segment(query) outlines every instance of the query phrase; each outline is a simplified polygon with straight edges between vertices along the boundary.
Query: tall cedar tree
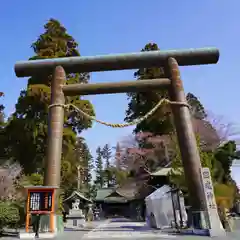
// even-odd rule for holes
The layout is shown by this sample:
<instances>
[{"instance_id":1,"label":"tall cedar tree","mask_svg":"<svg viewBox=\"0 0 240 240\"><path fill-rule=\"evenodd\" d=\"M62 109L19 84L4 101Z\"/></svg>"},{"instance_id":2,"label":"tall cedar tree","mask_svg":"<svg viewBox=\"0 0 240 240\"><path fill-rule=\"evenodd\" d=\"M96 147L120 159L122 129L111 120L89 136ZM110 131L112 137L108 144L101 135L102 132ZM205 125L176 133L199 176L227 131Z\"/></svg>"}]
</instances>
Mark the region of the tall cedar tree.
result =
<instances>
[{"instance_id":1,"label":"tall cedar tree","mask_svg":"<svg viewBox=\"0 0 240 240\"><path fill-rule=\"evenodd\" d=\"M3 113L4 109L4 107L1 103L0 106L0 127L2 127L4 122L4 111ZM0 92L0 97L3 97L4 95L4 93L2 92Z\"/></svg>"},{"instance_id":2,"label":"tall cedar tree","mask_svg":"<svg viewBox=\"0 0 240 240\"><path fill-rule=\"evenodd\" d=\"M23 166L26 173L30 173L36 171L37 168L42 168L46 150L47 138L47 131L48 107L50 103L50 91L52 75L48 76L43 76L40 75L29 78L28 82L27 89L21 92L16 106L16 110L12 117L7 130L9 138L9 144L14 146L12 150L11 155ZM72 36L68 34L66 29L56 19L50 19L44 26L44 31L31 46L34 52L34 56L30 60L55 58L79 56L78 45ZM64 137L63 144L65 145L65 149L73 150L76 139L76 134L87 128L91 127L92 122L85 118L75 112L66 110L64 122ZM71 103L92 115L94 115L93 107L89 101L77 96L66 98L66 103ZM66 84L79 83L87 83L89 79L89 74L86 73L82 74L68 74ZM19 133L19 129L21 129L21 133Z\"/></svg>"},{"instance_id":3,"label":"tall cedar tree","mask_svg":"<svg viewBox=\"0 0 240 240\"><path fill-rule=\"evenodd\" d=\"M117 170L121 170L121 160L120 162L121 154L121 148L119 142L117 142L117 144L115 148L115 166Z\"/></svg>"},{"instance_id":4,"label":"tall cedar tree","mask_svg":"<svg viewBox=\"0 0 240 240\"><path fill-rule=\"evenodd\" d=\"M194 94L190 93L188 93L186 97L186 99L189 105L190 105L190 109L192 117L194 117L194 118L202 120L206 118L207 116L207 114L204 108L204 107L199 100Z\"/></svg>"},{"instance_id":5,"label":"tall cedar tree","mask_svg":"<svg viewBox=\"0 0 240 240\"><path fill-rule=\"evenodd\" d=\"M103 166L102 151L100 145L96 150L96 156L97 154L95 161L95 170L96 178L95 183L98 187L102 188L104 185L104 175Z\"/></svg>"},{"instance_id":6,"label":"tall cedar tree","mask_svg":"<svg viewBox=\"0 0 240 240\"><path fill-rule=\"evenodd\" d=\"M217 149L215 152L215 158L219 163L219 169L220 167L222 168L224 173L221 177L222 177L221 182L223 183L227 183L228 181L232 181L231 173L231 169L233 161L240 158L237 153L237 149L235 141L228 141ZM218 177L220 177L219 174Z\"/></svg>"},{"instance_id":7,"label":"tall cedar tree","mask_svg":"<svg viewBox=\"0 0 240 240\"><path fill-rule=\"evenodd\" d=\"M129 104L126 113L125 121L130 122L135 119L143 116L150 110L158 103L160 99L169 97L166 90L160 90L162 91L132 93L128 93ZM173 130L173 127L171 119L171 112L168 107L161 107L155 114L147 120L137 125L134 130L137 134L137 132L150 132L157 135L167 134ZM191 112L193 117L199 119L204 119L207 115L202 105L198 99L192 93L188 93L186 97L188 102L191 107ZM133 75L139 80L152 79L164 77L164 68L144 68L139 70ZM156 43L148 43L141 51L155 51L160 50Z\"/></svg>"},{"instance_id":8,"label":"tall cedar tree","mask_svg":"<svg viewBox=\"0 0 240 240\"><path fill-rule=\"evenodd\" d=\"M105 144L103 148L102 149L102 156L105 161L105 182L108 188L109 187L111 186L112 174L111 169L111 165L110 161L112 156L111 147L110 148L109 144Z\"/></svg>"},{"instance_id":9,"label":"tall cedar tree","mask_svg":"<svg viewBox=\"0 0 240 240\"><path fill-rule=\"evenodd\" d=\"M168 96L167 91L163 90L158 91L141 92L129 93L127 94L129 99L128 108L126 111L125 121L130 122L145 115L148 112L163 98L167 98ZM153 116L137 125L134 131L135 133L143 131L144 132L150 132L154 134L159 135L166 134L172 131L173 126L170 117L170 112L168 107L160 107L154 114ZM134 75L138 80L153 79L160 78L164 77L164 68L143 68L134 73ZM159 50L158 44L152 43L148 43L142 50L142 52L147 51L155 51Z\"/></svg>"},{"instance_id":10,"label":"tall cedar tree","mask_svg":"<svg viewBox=\"0 0 240 240\"><path fill-rule=\"evenodd\" d=\"M81 190L85 191L86 193L88 190L88 173L89 165L91 165L91 156L87 145L84 138L80 137L77 137L75 145L73 151L67 151L65 156L64 156L62 160L61 185L62 189L64 189L65 193L71 194L73 190L76 190L77 186L77 171L78 173L77 167L80 166L81 172L80 170L81 178Z\"/></svg>"},{"instance_id":11,"label":"tall cedar tree","mask_svg":"<svg viewBox=\"0 0 240 240\"><path fill-rule=\"evenodd\" d=\"M81 176L81 191L85 192L87 194L89 193L91 185L92 177L92 173L94 165L93 164L93 159L88 147L84 139L79 137L78 139L77 137L77 144L75 150L75 154L76 159L75 160L75 164L80 166L81 168L80 174Z\"/></svg>"},{"instance_id":12,"label":"tall cedar tree","mask_svg":"<svg viewBox=\"0 0 240 240\"><path fill-rule=\"evenodd\" d=\"M5 123L4 118L4 105L0 104L0 164L4 162L7 159L3 159L6 157L6 136L4 132L4 127ZM2 92L0 92L0 97L3 97L4 95L4 93Z\"/></svg>"}]
</instances>

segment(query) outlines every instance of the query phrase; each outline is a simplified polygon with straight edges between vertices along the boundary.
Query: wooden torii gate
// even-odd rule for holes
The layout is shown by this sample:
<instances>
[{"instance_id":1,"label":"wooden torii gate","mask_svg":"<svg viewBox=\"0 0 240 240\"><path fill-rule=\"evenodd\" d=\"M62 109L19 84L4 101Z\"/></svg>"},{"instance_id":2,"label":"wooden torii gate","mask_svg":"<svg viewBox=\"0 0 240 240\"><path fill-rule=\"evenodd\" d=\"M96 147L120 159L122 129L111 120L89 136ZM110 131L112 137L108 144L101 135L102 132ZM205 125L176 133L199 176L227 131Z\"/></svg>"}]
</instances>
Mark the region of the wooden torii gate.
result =
<instances>
[{"instance_id":1,"label":"wooden torii gate","mask_svg":"<svg viewBox=\"0 0 240 240\"><path fill-rule=\"evenodd\" d=\"M202 48L198 49L159 51L100 56L60 58L41 60L23 61L15 64L15 72L18 77L28 77L36 75L53 75L51 87L51 107L49 111L48 145L46 162L44 180L44 185L60 187L60 175L62 144L62 137L63 129L65 96L102 94L119 93L139 91L150 91L157 90L164 87L169 90L170 101L177 102L181 104L171 104L182 160L188 186L191 203L194 211L207 211L200 171L201 167L200 158L195 137L193 130L190 113L186 101L182 82L180 76L179 66L197 65L206 64L214 64L218 62L219 56L219 51L214 48ZM93 72L145 68L151 67L164 67L167 78L112 83L80 84L64 85L67 73Z\"/></svg>"}]
</instances>

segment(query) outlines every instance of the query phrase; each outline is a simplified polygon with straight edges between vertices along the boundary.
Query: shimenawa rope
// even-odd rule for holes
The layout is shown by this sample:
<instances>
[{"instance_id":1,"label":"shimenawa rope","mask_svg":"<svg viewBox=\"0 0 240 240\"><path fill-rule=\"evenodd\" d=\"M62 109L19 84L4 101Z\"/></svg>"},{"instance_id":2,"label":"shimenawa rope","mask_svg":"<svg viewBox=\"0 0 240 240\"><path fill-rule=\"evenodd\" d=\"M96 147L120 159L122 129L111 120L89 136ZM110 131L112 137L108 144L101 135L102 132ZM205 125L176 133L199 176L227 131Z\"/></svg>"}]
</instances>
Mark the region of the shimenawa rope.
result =
<instances>
[{"instance_id":1,"label":"shimenawa rope","mask_svg":"<svg viewBox=\"0 0 240 240\"><path fill-rule=\"evenodd\" d=\"M167 99L161 99L156 105L156 106L152 108L149 112L144 115L144 116L134 120L132 122L126 123L120 123L114 124L116 123L110 123L100 120L96 119L96 117L90 115L85 112L74 105L72 104L53 104L49 105L49 108L51 108L55 106L58 106L63 107L67 109L73 108L75 110L85 117L96 122L100 123L100 124L114 128L122 128L131 126L136 125L142 122L147 119L155 113L159 107L165 104L176 105L184 106L189 107L189 105L185 102L181 102L171 101Z\"/></svg>"}]
</instances>

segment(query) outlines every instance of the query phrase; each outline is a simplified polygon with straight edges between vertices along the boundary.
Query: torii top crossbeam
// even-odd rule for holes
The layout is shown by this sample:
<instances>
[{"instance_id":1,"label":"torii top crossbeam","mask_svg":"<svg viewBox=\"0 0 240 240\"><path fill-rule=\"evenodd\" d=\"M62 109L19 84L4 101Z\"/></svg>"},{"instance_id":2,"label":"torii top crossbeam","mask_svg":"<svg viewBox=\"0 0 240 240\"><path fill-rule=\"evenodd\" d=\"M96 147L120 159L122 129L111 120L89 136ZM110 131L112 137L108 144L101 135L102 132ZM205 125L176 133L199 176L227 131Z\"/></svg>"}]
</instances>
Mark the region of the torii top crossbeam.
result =
<instances>
[{"instance_id":1,"label":"torii top crossbeam","mask_svg":"<svg viewBox=\"0 0 240 240\"><path fill-rule=\"evenodd\" d=\"M112 55L107 55L84 57L74 57L46 59L40 60L20 61L15 64L15 72L18 77L28 77L33 75L45 73L46 74L52 74L56 66L62 66L66 73L87 72L109 71L114 70L134 69L141 68L154 67L158 67L163 66L168 58L172 57L177 60L179 66L195 65L208 64L214 64L218 62L219 57L219 53L218 49L214 48L200 48L198 49L174 50L159 51L155 51L132 53Z\"/></svg>"}]
</instances>

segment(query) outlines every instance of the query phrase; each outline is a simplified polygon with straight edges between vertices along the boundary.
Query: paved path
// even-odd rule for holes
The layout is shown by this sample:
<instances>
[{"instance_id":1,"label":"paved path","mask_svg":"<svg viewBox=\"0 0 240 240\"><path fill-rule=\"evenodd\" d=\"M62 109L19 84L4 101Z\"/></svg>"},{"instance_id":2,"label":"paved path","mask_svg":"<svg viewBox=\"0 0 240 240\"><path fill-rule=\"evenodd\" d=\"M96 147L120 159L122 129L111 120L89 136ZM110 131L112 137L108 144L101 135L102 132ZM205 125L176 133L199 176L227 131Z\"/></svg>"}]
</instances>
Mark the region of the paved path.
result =
<instances>
[{"instance_id":1,"label":"paved path","mask_svg":"<svg viewBox=\"0 0 240 240\"><path fill-rule=\"evenodd\" d=\"M125 219L110 219L107 220L89 223L86 228L76 231L66 231L55 238L57 240L97 240L95 239L104 240L118 240L122 239L131 240L162 240L166 239L185 240L202 240L212 239L208 237L194 236L173 235L166 233L164 233L159 230L153 230L147 227L145 224L146 223L132 222ZM229 233L227 237L221 238L217 238L217 240L240 240L240 232L236 232L234 233ZM16 240L16 238L8 237L6 238L0 238L0 240Z\"/></svg>"},{"instance_id":2,"label":"paved path","mask_svg":"<svg viewBox=\"0 0 240 240\"><path fill-rule=\"evenodd\" d=\"M136 222L132 222L125 219L117 220L107 220L99 225L91 231L83 235L82 240L92 240L97 239L116 240L121 239L132 240L143 239L150 240L154 239L159 240L163 239L188 240L204 240L211 239L210 237L206 237L189 235L188 236L184 235L175 235L164 233L159 230L154 230L147 227L145 223ZM235 233L230 233L225 237L221 238L217 238L217 240L240 240L240 232L233 232Z\"/></svg>"},{"instance_id":3,"label":"paved path","mask_svg":"<svg viewBox=\"0 0 240 240\"><path fill-rule=\"evenodd\" d=\"M130 240L137 239L175 239L177 236L166 234L168 233L163 233L159 231L155 231L147 227L145 223L137 222L123 221L119 221L109 220L99 225L93 230L83 236L82 240L91 239L132 239Z\"/></svg>"}]
</instances>

